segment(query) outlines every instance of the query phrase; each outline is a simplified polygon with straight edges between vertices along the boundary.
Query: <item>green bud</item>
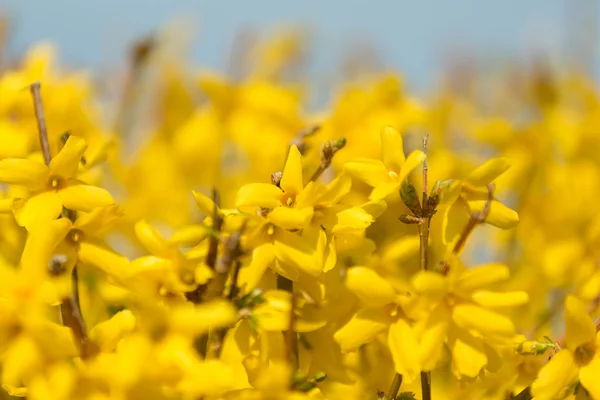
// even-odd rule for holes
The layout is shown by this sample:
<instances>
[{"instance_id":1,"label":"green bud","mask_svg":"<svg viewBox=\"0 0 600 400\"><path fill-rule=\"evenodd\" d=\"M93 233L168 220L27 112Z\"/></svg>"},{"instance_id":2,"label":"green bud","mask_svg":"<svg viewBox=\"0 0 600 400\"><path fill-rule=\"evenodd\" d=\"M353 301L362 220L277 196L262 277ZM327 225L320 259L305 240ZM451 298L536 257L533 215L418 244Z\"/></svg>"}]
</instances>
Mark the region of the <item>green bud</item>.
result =
<instances>
[{"instance_id":1,"label":"green bud","mask_svg":"<svg viewBox=\"0 0 600 400\"><path fill-rule=\"evenodd\" d=\"M400 191L401 198L404 203L415 216L421 216L422 212L421 207L416 189L410 182L405 180L402 184Z\"/></svg>"},{"instance_id":2,"label":"green bud","mask_svg":"<svg viewBox=\"0 0 600 400\"><path fill-rule=\"evenodd\" d=\"M321 382L323 382L327 377L327 375L323 372L316 372L312 377L313 380L320 383Z\"/></svg>"},{"instance_id":3,"label":"green bud","mask_svg":"<svg viewBox=\"0 0 600 400\"><path fill-rule=\"evenodd\" d=\"M344 138L339 138L335 143L333 146L336 152L337 151L338 151L345 147L347 140Z\"/></svg>"},{"instance_id":4,"label":"green bud","mask_svg":"<svg viewBox=\"0 0 600 400\"><path fill-rule=\"evenodd\" d=\"M416 400L415 393L409 392L401 392L396 398L396 400Z\"/></svg>"}]
</instances>

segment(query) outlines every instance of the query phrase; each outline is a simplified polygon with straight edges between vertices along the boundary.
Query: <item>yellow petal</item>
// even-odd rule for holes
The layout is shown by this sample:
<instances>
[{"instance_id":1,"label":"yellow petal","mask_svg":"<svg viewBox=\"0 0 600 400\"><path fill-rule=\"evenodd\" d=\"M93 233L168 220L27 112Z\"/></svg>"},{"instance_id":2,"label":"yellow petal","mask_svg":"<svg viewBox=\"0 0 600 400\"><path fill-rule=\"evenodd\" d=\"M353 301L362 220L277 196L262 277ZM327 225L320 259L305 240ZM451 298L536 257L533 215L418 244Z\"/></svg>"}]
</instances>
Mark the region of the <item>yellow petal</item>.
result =
<instances>
[{"instance_id":1,"label":"yellow petal","mask_svg":"<svg viewBox=\"0 0 600 400\"><path fill-rule=\"evenodd\" d=\"M350 207L336 214L337 221L332 230L334 234L339 233L356 233L360 234L374 222L374 218L361 207Z\"/></svg>"},{"instance_id":2,"label":"yellow petal","mask_svg":"<svg viewBox=\"0 0 600 400\"><path fill-rule=\"evenodd\" d=\"M396 294L390 283L373 270L366 267L352 267L347 270L345 283L347 288L369 307L380 307L394 302L396 298Z\"/></svg>"},{"instance_id":3,"label":"yellow petal","mask_svg":"<svg viewBox=\"0 0 600 400\"><path fill-rule=\"evenodd\" d=\"M275 259L274 248L272 244L268 243L254 249L252 253L252 259L249 265L240 269L238 281L240 286L244 292L249 292L257 286L268 267L273 264Z\"/></svg>"},{"instance_id":4,"label":"yellow petal","mask_svg":"<svg viewBox=\"0 0 600 400\"><path fill-rule=\"evenodd\" d=\"M466 183L467 182L474 186L484 186L492 182L509 168L510 164L508 160L504 158L493 158L488 161L479 167L472 171L466 179Z\"/></svg>"},{"instance_id":5,"label":"yellow petal","mask_svg":"<svg viewBox=\"0 0 600 400\"><path fill-rule=\"evenodd\" d=\"M103 352L109 352L114 351L119 341L127 334L133 331L135 327L136 320L130 310L124 310L117 313L107 320L96 325L90 332L90 337L94 343L98 345Z\"/></svg>"},{"instance_id":6,"label":"yellow petal","mask_svg":"<svg viewBox=\"0 0 600 400\"><path fill-rule=\"evenodd\" d=\"M433 298L440 298L446 295L448 288L448 279L440 273L429 271L420 271L412 278L411 283L417 292Z\"/></svg>"},{"instance_id":7,"label":"yellow petal","mask_svg":"<svg viewBox=\"0 0 600 400\"><path fill-rule=\"evenodd\" d=\"M381 161L377 160L361 158L351 162L346 163L344 166L346 172L351 176L365 183L370 186L375 187L392 182L387 169Z\"/></svg>"},{"instance_id":8,"label":"yellow petal","mask_svg":"<svg viewBox=\"0 0 600 400\"><path fill-rule=\"evenodd\" d=\"M506 307L514 307L524 305L529 301L529 297L527 293L523 291L509 292L500 293L498 292L493 292L485 290L476 290L473 294L471 298L477 304L487 308Z\"/></svg>"},{"instance_id":9,"label":"yellow petal","mask_svg":"<svg viewBox=\"0 0 600 400\"><path fill-rule=\"evenodd\" d=\"M23 251L21 259L21 267L24 274L34 282L36 282L47 276L48 266L52 254L59 243L63 241L71 227L71 222L65 218L46 222L35 225L30 232Z\"/></svg>"},{"instance_id":10,"label":"yellow petal","mask_svg":"<svg viewBox=\"0 0 600 400\"><path fill-rule=\"evenodd\" d=\"M290 148L283 172L282 178L279 186L286 192L293 194L299 194L303 188L302 157L296 145L292 145Z\"/></svg>"},{"instance_id":11,"label":"yellow petal","mask_svg":"<svg viewBox=\"0 0 600 400\"><path fill-rule=\"evenodd\" d=\"M229 302L222 300L216 300L200 305L192 306L188 303L177 308L171 313L171 329L175 332L184 334L193 337L209 331L208 330L227 326L233 323L237 320L237 312L234 306Z\"/></svg>"},{"instance_id":12,"label":"yellow petal","mask_svg":"<svg viewBox=\"0 0 600 400\"><path fill-rule=\"evenodd\" d=\"M401 134L396 129L391 126L384 126L381 130L380 134L382 149L382 157L383 163L388 170L399 173L405 161L403 142Z\"/></svg>"},{"instance_id":13,"label":"yellow petal","mask_svg":"<svg viewBox=\"0 0 600 400\"><path fill-rule=\"evenodd\" d=\"M154 255L167 257L173 253L173 249L159 232L154 227L144 220L141 220L136 223L134 228L137 238L150 253Z\"/></svg>"},{"instance_id":14,"label":"yellow petal","mask_svg":"<svg viewBox=\"0 0 600 400\"><path fill-rule=\"evenodd\" d=\"M442 351L445 345L445 340L450 322L450 316L448 308L442 304L434 309L429 315L423 331L420 335L420 357L422 369L428 371L433 370L437 365L442 355Z\"/></svg>"},{"instance_id":15,"label":"yellow petal","mask_svg":"<svg viewBox=\"0 0 600 400\"><path fill-rule=\"evenodd\" d=\"M508 279L510 275L508 266L500 263L491 263L489 264L481 265L465 271L461 274L455 284L456 290L463 292L468 292L485 287L492 284Z\"/></svg>"},{"instance_id":16,"label":"yellow petal","mask_svg":"<svg viewBox=\"0 0 600 400\"><path fill-rule=\"evenodd\" d=\"M354 351L364 344L370 342L379 334L387 329L389 322L389 316L379 307L374 309L362 309L352 316L349 322L338 330L334 335L335 342L339 343L343 352Z\"/></svg>"},{"instance_id":17,"label":"yellow petal","mask_svg":"<svg viewBox=\"0 0 600 400\"><path fill-rule=\"evenodd\" d=\"M114 202L109 192L102 188L84 184L77 181L71 181L66 187L59 190L59 195L64 206L69 209L86 212L91 212L94 208L113 204Z\"/></svg>"},{"instance_id":18,"label":"yellow petal","mask_svg":"<svg viewBox=\"0 0 600 400\"><path fill-rule=\"evenodd\" d=\"M16 221L19 225L31 230L33 225L38 223L42 223L56 219L62 213L63 205L61 199L55 191L46 191L34 195L28 199L21 199L15 200L12 206Z\"/></svg>"},{"instance_id":19,"label":"yellow petal","mask_svg":"<svg viewBox=\"0 0 600 400\"><path fill-rule=\"evenodd\" d=\"M410 153L406 160L406 161L402 167L401 171L398 175L398 181L402 182L403 181L408 178L409 174L416 168L425 160L427 156L423 151L419 150L415 150Z\"/></svg>"},{"instance_id":20,"label":"yellow petal","mask_svg":"<svg viewBox=\"0 0 600 400\"><path fill-rule=\"evenodd\" d=\"M454 307L452 316L455 323L460 326L466 329L473 329L478 331L485 335L494 337L511 336L515 334L515 329L513 323L508 317L485 308L470 304L459 304Z\"/></svg>"},{"instance_id":21,"label":"yellow petal","mask_svg":"<svg viewBox=\"0 0 600 400\"><path fill-rule=\"evenodd\" d=\"M287 230L304 229L310 222L313 215L313 207L295 208L280 206L273 209L267 216L267 220L271 222L275 225Z\"/></svg>"},{"instance_id":22,"label":"yellow petal","mask_svg":"<svg viewBox=\"0 0 600 400\"><path fill-rule=\"evenodd\" d=\"M567 350L562 350L555 354L539 371L536 379L531 386L531 393L534 399L539 400L550 400L563 398L567 393L567 389L576 381L578 374L578 369L576 365L571 352ZM597 381L597 375L593 378Z\"/></svg>"},{"instance_id":23,"label":"yellow petal","mask_svg":"<svg viewBox=\"0 0 600 400\"><path fill-rule=\"evenodd\" d=\"M302 236L294 233L286 232L282 232L275 242L275 254L277 259L284 263L291 265L300 270L314 277L318 276L323 272L324 253L326 242L326 234L319 228L312 230L307 230L303 231Z\"/></svg>"},{"instance_id":24,"label":"yellow petal","mask_svg":"<svg viewBox=\"0 0 600 400\"><path fill-rule=\"evenodd\" d=\"M199 192L191 191L196 201L198 207L200 211L207 217L213 217L215 210L215 205L212 199L205 195ZM217 206L217 212L220 211Z\"/></svg>"},{"instance_id":25,"label":"yellow petal","mask_svg":"<svg viewBox=\"0 0 600 400\"><path fill-rule=\"evenodd\" d=\"M281 205L282 190L275 185L262 183L255 183L242 186L237 193L236 202L236 207L240 208L243 207L257 207L274 208Z\"/></svg>"},{"instance_id":26,"label":"yellow petal","mask_svg":"<svg viewBox=\"0 0 600 400\"><path fill-rule=\"evenodd\" d=\"M369 196L369 200L381 200L385 199L393 193L399 190L400 185L400 181L394 181L382 184L373 188L373 189Z\"/></svg>"},{"instance_id":27,"label":"yellow petal","mask_svg":"<svg viewBox=\"0 0 600 400\"><path fill-rule=\"evenodd\" d=\"M517 213L500 202L494 199L490 207L490 211L485 221L486 223L501 229L510 229L516 226L519 222L519 217ZM487 201L485 200L473 200L467 202L472 212L481 212L484 208Z\"/></svg>"},{"instance_id":28,"label":"yellow petal","mask_svg":"<svg viewBox=\"0 0 600 400\"><path fill-rule=\"evenodd\" d=\"M205 239L209 235L209 230L206 226L198 224L199 225L190 225L185 227L178 230L169 238L168 242L174 244L185 246L193 246L197 245Z\"/></svg>"},{"instance_id":29,"label":"yellow petal","mask_svg":"<svg viewBox=\"0 0 600 400\"><path fill-rule=\"evenodd\" d=\"M488 361L481 338L477 338L464 331L456 330L456 338L450 342L450 347L452 355L452 368L455 375L460 378L464 376L472 378L476 377L485 366Z\"/></svg>"},{"instance_id":30,"label":"yellow petal","mask_svg":"<svg viewBox=\"0 0 600 400\"><path fill-rule=\"evenodd\" d=\"M48 168L42 163L26 159L18 159L9 158L0 160L0 181L6 184L10 184L23 186L32 191L38 190L45 186L49 177Z\"/></svg>"},{"instance_id":31,"label":"yellow petal","mask_svg":"<svg viewBox=\"0 0 600 400\"><path fill-rule=\"evenodd\" d=\"M565 323L565 340L567 348L574 350L581 345L594 342L596 335L596 330L595 323L586 311L586 307L579 299L572 295L568 295L565 301L565 309L564 313Z\"/></svg>"},{"instance_id":32,"label":"yellow petal","mask_svg":"<svg viewBox=\"0 0 600 400\"><path fill-rule=\"evenodd\" d=\"M121 279L126 277L133 272L132 271L129 260L125 257L119 254L105 245L96 241L84 241L79 244L78 256L80 261L85 264L93 266L100 269L112 277Z\"/></svg>"},{"instance_id":33,"label":"yellow petal","mask_svg":"<svg viewBox=\"0 0 600 400\"><path fill-rule=\"evenodd\" d=\"M66 178L71 178L75 176L77 172L79 164L87 148L87 145L84 139L74 136L70 136L65 144L58 154L51 160L49 167L51 173L58 176Z\"/></svg>"},{"instance_id":34,"label":"yellow petal","mask_svg":"<svg viewBox=\"0 0 600 400\"><path fill-rule=\"evenodd\" d=\"M600 377L600 357L596 356L592 360L589 364L581 367L580 374L580 381L583 387L588 391L592 398L596 399L600 398L600 380L597 378Z\"/></svg>"},{"instance_id":35,"label":"yellow petal","mask_svg":"<svg viewBox=\"0 0 600 400\"><path fill-rule=\"evenodd\" d=\"M327 185L324 193L318 198L317 203L323 205L333 205L338 203L342 197L349 193L351 189L351 178L345 174L339 175L332 181Z\"/></svg>"},{"instance_id":36,"label":"yellow petal","mask_svg":"<svg viewBox=\"0 0 600 400\"><path fill-rule=\"evenodd\" d=\"M396 372L402 375L404 380L408 383L412 383L419 374L421 370L419 348L414 331L405 319L400 318L394 323L390 325L388 337L388 345L393 359Z\"/></svg>"},{"instance_id":37,"label":"yellow petal","mask_svg":"<svg viewBox=\"0 0 600 400\"><path fill-rule=\"evenodd\" d=\"M79 214L73 226L74 228L93 235L109 225L124 214L123 209L116 204L111 204L111 205L95 208L89 213L79 213Z\"/></svg>"}]
</instances>

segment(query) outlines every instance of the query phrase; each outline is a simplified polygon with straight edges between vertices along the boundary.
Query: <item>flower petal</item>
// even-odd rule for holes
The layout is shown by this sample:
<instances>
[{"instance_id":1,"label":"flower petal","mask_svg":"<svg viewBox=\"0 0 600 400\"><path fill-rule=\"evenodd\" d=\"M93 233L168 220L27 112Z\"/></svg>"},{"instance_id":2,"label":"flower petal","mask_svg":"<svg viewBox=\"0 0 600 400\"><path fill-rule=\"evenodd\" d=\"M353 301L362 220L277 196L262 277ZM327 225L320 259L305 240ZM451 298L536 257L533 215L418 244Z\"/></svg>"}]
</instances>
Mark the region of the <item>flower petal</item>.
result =
<instances>
[{"instance_id":1,"label":"flower petal","mask_svg":"<svg viewBox=\"0 0 600 400\"><path fill-rule=\"evenodd\" d=\"M32 191L38 190L46 185L48 178L48 168L42 163L26 159L7 158L7 159L0 160L0 181L6 184L10 184L23 186Z\"/></svg>"},{"instance_id":2,"label":"flower petal","mask_svg":"<svg viewBox=\"0 0 600 400\"><path fill-rule=\"evenodd\" d=\"M393 126L384 126L381 130L380 134L382 149L382 157L383 163L389 171L393 171L399 174L402 167L405 162L403 140L401 135Z\"/></svg>"},{"instance_id":3,"label":"flower petal","mask_svg":"<svg viewBox=\"0 0 600 400\"><path fill-rule=\"evenodd\" d=\"M439 273L431 271L420 271L412 278L411 283L417 293L423 294L429 297L441 299L448 291L448 278Z\"/></svg>"},{"instance_id":4,"label":"flower petal","mask_svg":"<svg viewBox=\"0 0 600 400\"><path fill-rule=\"evenodd\" d=\"M302 191L303 187L302 160L301 154L296 145L292 145L290 148L281 179L280 186L284 191L294 194L298 194Z\"/></svg>"},{"instance_id":5,"label":"flower petal","mask_svg":"<svg viewBox=\"0 0 600 400\"><path fill-rule=\"evenodd\" d=\"M442 304L434 309L429 315L423 331L420 335L420 354L421 366L423 370L428 371L433 370L436 366L441 358L443 349L445 345L445 338L447 334L450 323L450 316L449 311L446 306Z\"/></svg>"},{"instance_id":6,"label":"flower petal","mask_svg":"<svg viewBox=\"0 0 600 400\"><path fill-rule=\"evenodd\" d=\"M359 267L354 267L348 268L345 283L347 288L369 307L380 307L394 302L397 296L392 286L382 277L370 268L357 266Z\"/></svg>"},{"instance_id":7,"label":"flower petal","mask_svg":"<svg viewBox=\"0 0 600 400\"><path fill-rule=\"evenodd\" d=\"M89 234L94 234L98 232L102 229L108 226L123 215L123 209L116 204L112 204L107 206L94 208L90 213L79 213L73 227Z\"/></svg>"},{"instance_id":8,"label":"flower petal","mask_svg":"<svg viewBox=\"0 0 600 400\"><path fill-rule=\"evenodd\" d=\"M319 228L314 229L305 229L301 235L294 233L284 231L274 242L276 258L283 263L291 265L304 272L314 277L319 276L323 270L323 260L326 243L326 234Z\"/></svg>"},{"instance_id":9,"label":"flower petal","mask_svg":"<svg viewBox=\"0 0 600 400\"><path fill-rule=\"evenodd\" d=\"M461 274L455 284L456 291L468 292L485 287L492 284L508 279L510 275L509 267L504 264L498 263L491 263L489 264L481 265L465 271Z\"/></svg>"},{"instance_id":10,"label":"flower petal","mask_svg":"<svg viewBox=\"0 0 600 400\"><path fill-rule=\"evenodd\" d=\"M61 213L63 209L63 205L61 199L55 191L46 191L37 194L27 199L18 199L14 201L12 206L16 221L19 225L31 230L34 225L41 222L42 223L56 219Z\"/></svg>"},{"instance_id":11,"label":"flower petal","mask_svg":"<svg viewBox=\"0 0 600 400\"><path fill-rule=\"evenodd\" d=\"M519 221L519 217L516 211L513 210L496 200L493 200L490 207L490 211L485 221L485 223L492 225L501 229L510 229L517 225ZM472 212L481 212L484 208L487 200L470 200L468 204Z\"/></svg>"},{"instance_id":12,"label":"flower petal","mask_svg":"<svg viewBox=\"0 0 600 400\"><path fill-rule=\"evenodd\" d=\"M510 168L510 162L505 158L492 158L469 174L469 176L464 180L474 186L484 186L492 182L503 173Z\"/></svg>"},{"instance_id":13,"label":"flower petal","mask_svg":"<svg viewBox=\"0 0 600 400\"><path fill-rule=\"evenodd\" d=\"M583 386L591 396L592 398L596 399L600 398L600 380L597 378L600 377L600 357L595 356L590 363L582 367L580 371L580 381Z\"/></svg>"},{"instance_id":14,"label":"flower petal","mask_svg":"<svg viewBox=\"0 0 600 400\"><path fill-rule=\"evenodd\" d=\"M379 308L373 309L369 308L361 309L353 315L351 319L334 334L335 341L340 344L341 350L344 352L354 351L364 344L371 342L377 335L385 331L389 324L389 318L383 309Z\"/></svg>"},{"instance_id":15,"label":"flower petal","mask_svg":"<svg viewBox=\"0 0 600 400\"><path fill-rule=\"evenodd\" d=\"M401 182L405 180L413 170L419 166L427 157L423 151L419 150L415 150L410 153L405 162L398 176L398 181Z\"/></svg>"},{"instance_id":16,"label":"flower petal","mask_svg":"<svg viewBox=\"0 0 600 400\"><path fill-rule=\"evenodd\" d=\"M586 307L579 299L572 295L568 295L565 301L565 309L564 313L565 323L565 341L567 348L573 351L581 345L594 342L596 335L596 327L594 322L587 312Z\"/></svg>"},{"instance_id":17,"label":"flower petal","mask_svg":"<svg viewBox=\"0 0 600 400\"><path fill-rule=\"evenodd\" d=\"M209 233L209 229L207 226L200 224L194 224L182 228L178 230L169 238L168 243L175 244L185 246L193 246L197 245L201 242L207 237Z\"/></svg>"},{"instance_id":18,"label":"flower petal","mask_svg":"<svg viewBox=\"0 0 600 400\"><path fill-rule=\"evenodd\" d=\"M304 229L310 222L314 212L312 207L298 208L293 208L280 206L273 209L267 216L267 220L275 225L287 230Z\"/></svg>"},{"instance_id":19,"label":"flower petal","mask_svg":"<svg viewBox=\"0 0 600 400\"><path fill-rule=\"evenodd\" d=\"M48 263L55 249L64 239L71 227L71 221L65 218L58 219L37 224L32 228L27 239L21 258L21 269L26 276L34 281L38 280L43 277L47 276L48 267Z\"/></svg>"},{"instance_id":20,"label":"flower petal","mask_svg":"<svg viewBox=\"0 0 600 400\"><path fill-rule=\"evenodd\" d=\"M404 380L408 383L413 382L419 374L421 370L419 348L414 330L405 319L401 318L394 323L390 325L388 336L388 345L393 359L396 372L402 375Z\"/></svg>"},{"instance_id":21,"label":"flower petal","mask_svg":"<svg viewBox=\"0 0 600 400\"><path fill-rule=\"evenodd\" d=\"M164 238L154 227L144 220L136 222L134 229L137 237L142 244L152 255L164 257L168 258L173 253L173 249Z\"/></svg>"},{"instance_id":22,"label":"flower petal","mask_svg":"<svg viewBox=\"0 0 600 400\"><path fill-rule=\"evenodd\" d=\"M481 338L474 337L467 332L459 329L455 329L453 337L449 340L450 344L450 348L452 355L452 368L455 375L460 378L465 376L472 378L476 377L489 361L484 350L484 346Z\"/></svg>"},{"instance_id":23,"label":"flower petal","mask_svg":"<svg viewBox=\"0 0 600 400\"><path fill-rule=\"evenodd\" d=\"M346 172L351 176L365 183L370 186L375 187L391 182L391 179L388 173L388 170L380 160L362 158L351 162L346 163L344 166Z\"/></svg>"},{"instance_id":24,"label":"flower petal","mask_svg":"<svg viewBox=\"0 0 600 400\"><path fill-rule=\"evenodd\" d=\"M256 288L268 267L274 263L275 258L274 247L270 242L254 249L252 253L252 259L249 265L240 269L238 281L240 286L244 292L248 292Z\"/></svg>"},{"instance_id":25,"label":"flower petal","mask_svg":"<svg viewBox=\"0 0 600 400\"><path fill-rule=\"evenodd\" d=\"M238 190L236 200L236 207L240 208L243 207L258 207L273 208L281 205L282 190L275 185L262 183L255 183L249 184L243 186Z\"/></svg>"},{"instance_id":26,"label":"flower petal","mask_svg":"<svg viewBox=\"0 0 600 400\"><path fill-rule=\"evenodd\" d=\"M485 290L478 290L473 293L471 299L477 304L487 308L515 307L527 304L529 300L529 296L525 291L505 292L493 292Z\"/></svg>"},{"instance_id":27,"label":"flower petal","mask_svg":"<svg viewBox=\"0 0 600 400\"><path fill-rule=\"evenodd\" d=\"M393 193L399 190L400 185L400 181L394 181L387 183L382 184L373 188L373 189L369 196L369 200L381 200L385 199Z\"/></svg>"},{"instance_id":28,"label":"flower petal","mask_svg":"<svg viewBox=\"0 0 600 400\"><path fill-rule=\"evenodd\" d=\"M578 370L571 352L567 350L561 350L552 357L539 371L536 379L531 386L531 393L534 399L557 399L565 397L570 386L576 381L578 374ZM593 377L597 381L597 375Z\"/></svg>"},{"instance_id":29,"label":"flower petal","mask_svg":"<svg viewBox=\"0 0 600 400\"><path fill-rule=\"evenodd\" d=\"M213 217L215 210L215 205L212 199L205 195L199 192L191 191L196 201L198 207L200 211L207 217ZM217 206L217 212L221 211Z\"/></svg>"},{"instance_id":30,"label":"flower petal","mask_svg":"<svg viewBox=\"0 0 600 400\"><path fill-rule=\"evenodd\" d=\"M65 178L71 178L76 175L80 162L87 148L87 145L84 139L74 136L69 136L69 137L65 144L58 154L54 157L52 159L49 166L50 172L55 175Z\"/></svg>"},{"instance_id":31,"label":"flower petal","mask_svg":"<svg viewBox=\"0 0 600 400\"><path fill-rule=\"evenodd\" d=\"M515 334L515 327L511 320L507 317L494 311L488 310L482 307L471 304L459 304L454 307L452 316L455 323L460 326L466 329L473 329L478 331L485 335L496 337L509 337Z\"/></svg>"},{"instance_id":32,"label":"flower petal","mask_svg":"<svg viewBox=\"0 0 600 400\"><path fill-rule=\"evenodd\" d=\"M68 209L86 212L91 212L94 208L113 204L114 202L109 192L102 188L84 184L84 183L76 181L70 181L66 187L59 190L59 194L63 204Z\"/></svg>"},{"instance_id":33,"label":"flower petal","mask_svg":"<svg viewBox=\"0 0 600 400\"><path fill-rule=\"evenodd\" d=\"M128 277L132 272L129 260L125 257L111 249L105 244L99 241L86 240L79 244L78 255L80 261L88 265L93 266L103 271L113 278L122 279Z\"/></svg>"}]
</instances>

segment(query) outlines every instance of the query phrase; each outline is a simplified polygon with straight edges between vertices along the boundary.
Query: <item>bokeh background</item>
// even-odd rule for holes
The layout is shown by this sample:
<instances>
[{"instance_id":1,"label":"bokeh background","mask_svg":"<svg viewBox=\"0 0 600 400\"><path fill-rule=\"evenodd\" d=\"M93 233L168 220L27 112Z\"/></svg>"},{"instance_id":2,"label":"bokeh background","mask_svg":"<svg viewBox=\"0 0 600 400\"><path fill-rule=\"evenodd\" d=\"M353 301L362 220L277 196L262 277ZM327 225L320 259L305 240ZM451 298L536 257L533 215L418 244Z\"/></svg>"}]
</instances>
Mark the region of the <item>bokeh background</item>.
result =
<instances>
[{"instance_id":1,"label":"bokeh background","mask_svg":"<svg viewBox=\"0 0 600 400\"><path fill-rule=\"evenodd\" d=\"M443 73L461 58L484 69L488 77L494 72L506 70L508 64L542 56L558 67L578 65L594 76L598 76L597 50L598 38L598 2L594 0L530 0L480 1L476 0L446 1L413 1L395 0L370 2L359 0L337 1L295 1L285 2L274 0L243 1L225 0L214 1L196 0L161 1L157 0L51 0L1 0L0 12L9 19L10 34L7 49L10 56L21 56L31 45L42 40L53 42L59 46L61 60L71 67L91 67L96 75L123 67L129 47L133 41L169 25L177 27L177 44L190 63L225 70L231 62L231 53L236 51L234 44L242 36L263 36L281 29L302 28L307 34L310 52L305 70L311 84L310 106L322 106L328 99L327 93L340 78L341 67L354 57L360 57L378 67L393 69L402 73L412 92L425 93L435 90Z\"/></svg>"}]
</instances>

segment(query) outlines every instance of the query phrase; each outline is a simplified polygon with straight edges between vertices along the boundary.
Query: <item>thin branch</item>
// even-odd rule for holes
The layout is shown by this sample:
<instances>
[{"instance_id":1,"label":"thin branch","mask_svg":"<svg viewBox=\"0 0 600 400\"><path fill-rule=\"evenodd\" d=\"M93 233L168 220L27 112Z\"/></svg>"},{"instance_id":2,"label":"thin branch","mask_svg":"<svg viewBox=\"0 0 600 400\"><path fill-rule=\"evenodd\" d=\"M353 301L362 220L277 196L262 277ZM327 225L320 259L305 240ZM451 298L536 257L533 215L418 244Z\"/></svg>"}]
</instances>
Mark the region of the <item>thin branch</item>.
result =
<instances>
[{"instance_id":1,"label":"thin branch","mask_svg":"<svg viewBox=\"0 0 600 400\"><path fill-rule=\"evenodd\" d=\"M483 223L489 215L493 198L494 184L488 184L487 187L488 192L488 196L484 207L481 212L476 212L472 213L469 220L467 224L463 230L458 240L453 249L453 254L459 254L464 247L468 238L477 225Z\"/></svg>"},{"instance_id":2,"label":"thin branch","mask_svg":"<svg viewBox=\"0 0 600 400\"><path fill-rule=\"evenodd\" d=\"M428 188L428 170L427 157L423 162L423 168L422 175L423 183L421 223L419 224L420 246L420 268L423 272L428 270L428 247L430 228L430 221L436 209L431 210L429 205ZM431 400L431 375L430 371L422 371L420 375L421 382L422 400ZM423 137L423 149L426 155L429 136L428 133Z\"/></svg>"},{"instance_id":3,"label":"thin branch","mask_svg":"<svg viewBox=\"0 0 600 400\"><path fill-rule=\"evenodd\" d=\"M391 399L395 399L397 396L401 385L403 380L403 376L400 374L396 373L393 380L390 388L388 394L388 398Z\"/></svg>"},{"instance_id":4,"label":"thin branch","mask_svg":"<svg viewBox=\"0 0 600 400\"><path fill-rule=\"evenodd\" d=\"M30 85L30 91L32 95L35 115L37 123L40 142L41 149L43 154L44 161L46 165L49 165L51 160L51 154L50 147L47 130L46 121L45 121L43 105L41 95L41 86L40 82L35 82Z\"/></svg>"},{"instance_id":5,"label":"thin branch","mask_svg":"<svg viewBox=\"0 0 600 400\"><path fill-rule=\"evenodd\" d=\"M346 138L340 138L333 144L328 141L325 142L322 149L322 153L321 162L319 166L315 172L314 172L309 181L314 181L318 180L323 173L331 164L334 155L340 150L345 147L346 143Z\"/></svg>"},{"instance_id":6,"label":"thin branch","mask_svg":"<svg viewBox=\"0 0 600 400\"><path fill-rule=\"evenodd\" d=\"M212 234L209 239L209 246L205 261L206 265L213 270L215 269L218 255L219 238L224 220L223 217L219 211L220 203L220 198L219 193L216 188L212 188L212 198L214 205L212 220ZM204 295L210 284L198 285L197 288L185 294L187 300L195 304L199 304L201 302Z\"/></svg>"},{"instance_id":7,"label":"thin branch","mask_svg":"<svg viewBox=\"0 0 600 400\"><path fill-rule=\"evenodd\" d=\"M81 354L83 358L93 355L97 352L97 348L94 343L90 341L87 335L79 301L79 291L77 266L76 263L71 274L72 294L63 299L60 308L60 312L63 325L68 326L71 330L75 338ZM41 94L41 86L40 82L35 82L30 85L30 89L33 99L34 110L38 128L38 134L45 164L49 165L52 159ZM51 269L51 273L55 273L61 263L53 258L50 262ZM76 214L70 210L66 210L67 215L73 222Z\"/></svg>"}]
</instances>

